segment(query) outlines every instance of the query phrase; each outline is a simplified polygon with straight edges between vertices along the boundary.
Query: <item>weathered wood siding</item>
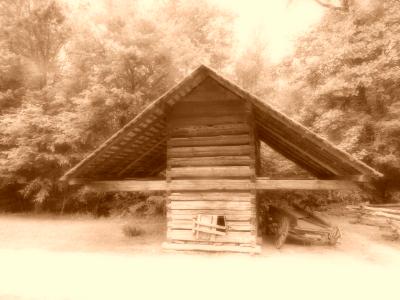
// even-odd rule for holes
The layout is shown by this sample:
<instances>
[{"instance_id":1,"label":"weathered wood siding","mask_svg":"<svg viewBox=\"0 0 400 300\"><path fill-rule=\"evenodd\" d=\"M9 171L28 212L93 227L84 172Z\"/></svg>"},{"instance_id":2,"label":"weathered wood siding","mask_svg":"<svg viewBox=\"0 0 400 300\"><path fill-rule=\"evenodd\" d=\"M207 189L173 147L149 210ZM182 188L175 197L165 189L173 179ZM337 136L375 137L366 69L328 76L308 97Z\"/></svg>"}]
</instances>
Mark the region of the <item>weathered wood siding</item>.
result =
<instances>
[{"instance_id":1,"label":"weathered wood siding","mask_svg":"<svg viewBox=\"0 0 400 300\"><path fill-rule=\"evenodd\" d=\"M167 142L167 171L166 171L168 190L167 212L168 222L167 239L169 243L220 244L255 246L257 242L255 176L255 158L256 148L254 140L254 128L252 122L251 109L244 101L212 81L205 80L200 86L174 106L167 120L168 135ZM224 215L229 229L225 236L216 236L214 241L204 240L197 240L192 231L193 223L193 218L200 214L217 215ZM237 180L238 184L234 190L226 190L223 183L216 185L214 180Z\"/></svg>"}]
</instances>

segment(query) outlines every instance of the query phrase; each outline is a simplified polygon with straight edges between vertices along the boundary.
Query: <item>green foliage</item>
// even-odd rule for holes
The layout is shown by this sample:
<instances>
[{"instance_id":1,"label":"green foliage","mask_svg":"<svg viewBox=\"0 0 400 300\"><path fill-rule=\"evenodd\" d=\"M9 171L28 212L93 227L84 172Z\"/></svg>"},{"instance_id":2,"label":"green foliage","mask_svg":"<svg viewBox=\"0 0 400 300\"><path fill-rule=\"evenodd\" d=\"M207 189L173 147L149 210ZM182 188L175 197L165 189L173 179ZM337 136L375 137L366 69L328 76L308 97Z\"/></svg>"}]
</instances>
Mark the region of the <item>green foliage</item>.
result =
<instances>
[{"instance_id":1,"label":"green foliage","mask_svg":"<svg viewBox=\"0 0 400 300\"><path fill-rule=\"evenodd\" d=\"M400 154L399 133L400 123L399 96L400 70L398 66L400 58L400 28L397 21L400 16L400 5L398 1L388 0L384 1L369 1L361 6L361 1L355 1L347 14L329 11L321 23L311 33L300 39L294 57L287 60L279 67L279 75L287 80L283 88L291 96L291 100L285 111L294 116L300 121L356 157L384 172L388 181L394 187L399 185L400 171Z\"/></svg>"},{"instance_id":2,"label":"green foliage","mask_svg":"<svg viewBox=\"0 0 400 300\"><path fill-rule=\"evenodd\" d=\"M1 8L4 12L3 17L0 23L2 27L0 34L6 42L8 47L11 52L24 58L31 64L32 71L37 74L39 87L42 88L47 84L47 78L48 74L53 67L56 59L61 49L66 42L70 31L66 21L66 17L59 2L55 1L42 1L38 0L34 1L7 1L1 2Z\"/></svg>"},{"instance_id":3,"label":"green foliage","mask_svg":"<svg viewBox=\"0 0 400 300\"><path fill-rule=\"evenodd\" d=\"M128 207L142 201L148 210L160 210L156 203L145 202L147 197L123 193L115 194L98 194L88 190L64 186L58 180L63 173L130 120L148 104L199 63L206 62L214 66L222 66L230 56L232 17L206 1L164 1L161 9L143 10L132 1L122 1L112 5L107 1L99 1L99 7L105 7L104 12L85 5L67 8L64 2L53 0L2 0L0 6L0 196L13 197L16 203L23 203L12 208L21 210L33 207L60 212L84 211L99 216L113 213L112 205Z\"/></svg>"}]
</instances>

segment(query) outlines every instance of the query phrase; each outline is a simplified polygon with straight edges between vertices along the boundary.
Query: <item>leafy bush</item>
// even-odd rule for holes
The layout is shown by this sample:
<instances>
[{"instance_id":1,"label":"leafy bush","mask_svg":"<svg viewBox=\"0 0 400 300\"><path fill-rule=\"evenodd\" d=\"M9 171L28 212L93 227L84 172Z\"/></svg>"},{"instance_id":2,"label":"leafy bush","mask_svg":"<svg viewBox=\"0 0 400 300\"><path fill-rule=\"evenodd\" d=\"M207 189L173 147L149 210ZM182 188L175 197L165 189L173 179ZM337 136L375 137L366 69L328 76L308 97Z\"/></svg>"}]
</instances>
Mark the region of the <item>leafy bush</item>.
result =
<instances>
[{"instance_id":1,"label":"leafy bush","mask_svg":"<svg viewBox=\"0 0 400 300\"><path fill-rule=\"evenodd\" d=\"M142 228L136 225L125 225L123 228L123 232L125 236L130 237L136 237L144 234L145 232Z\"/></svg>"}]
</instances>

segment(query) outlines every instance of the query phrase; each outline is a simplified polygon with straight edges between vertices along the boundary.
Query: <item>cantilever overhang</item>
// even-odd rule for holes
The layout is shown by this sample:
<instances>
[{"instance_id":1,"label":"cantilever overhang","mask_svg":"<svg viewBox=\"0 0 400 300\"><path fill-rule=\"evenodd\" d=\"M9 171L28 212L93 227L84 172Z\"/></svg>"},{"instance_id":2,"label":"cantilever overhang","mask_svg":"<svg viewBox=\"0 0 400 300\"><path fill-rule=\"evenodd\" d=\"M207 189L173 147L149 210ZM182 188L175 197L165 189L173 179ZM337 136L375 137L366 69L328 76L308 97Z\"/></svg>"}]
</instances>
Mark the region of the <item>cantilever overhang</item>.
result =
<instances>
[{"instance_id":1,"label":"cantilever overhang","mask_svg":"<svg viewBox=\"0 0 400 300\"><path fill-rule=\"evenodd\" d=\"M251 106L253 111L253 116L258 138L275 150L308 171L318 179L329 179L358 178L353 181L365 181L382 178L382 174L316 134L304 126L290 118L267 103L232 83L208 67L202 65L182 81L152 103L133 119L65 174L61 179L73 182L81 180L88 181L120 180L128 178L145 178L155 176L166 168L166 131L167 117L173 106L186 96L197 90L202 90L207 95L207 88L212 87L222 88L228 98L232 96L238 97Z\"/></svg>"}]
</instances>

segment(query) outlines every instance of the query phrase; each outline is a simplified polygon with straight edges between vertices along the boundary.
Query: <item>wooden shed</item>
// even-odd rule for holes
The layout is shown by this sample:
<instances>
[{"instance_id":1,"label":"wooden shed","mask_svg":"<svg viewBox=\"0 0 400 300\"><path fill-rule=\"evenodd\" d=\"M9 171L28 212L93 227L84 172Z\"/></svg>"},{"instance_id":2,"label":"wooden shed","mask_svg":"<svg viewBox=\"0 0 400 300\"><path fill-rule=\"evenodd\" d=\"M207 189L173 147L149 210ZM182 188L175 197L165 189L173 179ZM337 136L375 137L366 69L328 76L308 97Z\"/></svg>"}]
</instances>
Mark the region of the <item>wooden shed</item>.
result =
<instances>
[{"instance_id":1,"label":"wooden shed","mask_svg":"<svg viewBox=\"0 0 400 300\"><path fill-rule=\"evenodd\" d=\"M316 190L321 189L355 189L359 183L380 178L382 174L344 152L256 97L235 85L206 66L200 66L189 76L155 101L61 178L71 183L84 183L100 191L166 191L167 229L165 248L179 250L191 250L259 252L256 212L257 190L288 189ZM260 176L260 140L316 177L312 180L273 180Z\"/></svg>"}]
</instances>

